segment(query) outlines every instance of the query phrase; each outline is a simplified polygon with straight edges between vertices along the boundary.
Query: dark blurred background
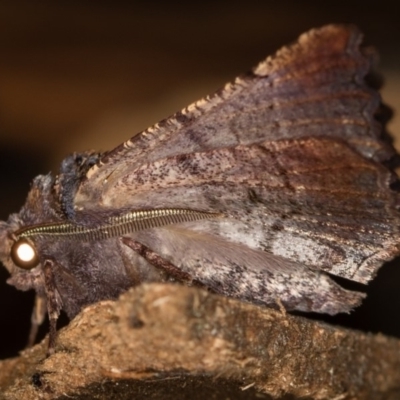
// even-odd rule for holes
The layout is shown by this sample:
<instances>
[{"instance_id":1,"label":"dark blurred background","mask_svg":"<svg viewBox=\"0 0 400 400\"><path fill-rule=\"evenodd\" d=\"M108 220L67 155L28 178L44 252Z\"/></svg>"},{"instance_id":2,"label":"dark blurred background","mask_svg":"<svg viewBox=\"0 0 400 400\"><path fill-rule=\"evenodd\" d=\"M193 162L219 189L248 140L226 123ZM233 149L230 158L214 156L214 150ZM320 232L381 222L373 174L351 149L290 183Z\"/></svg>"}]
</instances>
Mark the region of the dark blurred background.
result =
<instances>
[{"instance_id":1,"label":"dark blurred background","mask_svg":"<svg viewBox=\"0 0 400 400\"><path fill-rule=\"evenodd\" d=\"M6 219L9 213L18 211L23 203L33 177L40 173L56 172L63 157L71 152L89 149L104 150L112 148L141 130L216 89L256 64L279 47L295 40L300 33L329 22L353 22L364 31L367 43L375 45L381 53L380 70L385 77L384 101L400 111L400 28L398 13L387 0L377 2L345 1L208 1L186 2L78 1L0 1L0 219ZM368 331L400 336L400 259L381 269L377 279L369 286L369 296L364 305L350 315L328 321ZM0 268L0 358L13 356L24 346L29 328L33 294L20 292L6 285L7 272ZM395 117L389 127L393 135L400 135L400 119Z\"/></svg>"}]
</instances>

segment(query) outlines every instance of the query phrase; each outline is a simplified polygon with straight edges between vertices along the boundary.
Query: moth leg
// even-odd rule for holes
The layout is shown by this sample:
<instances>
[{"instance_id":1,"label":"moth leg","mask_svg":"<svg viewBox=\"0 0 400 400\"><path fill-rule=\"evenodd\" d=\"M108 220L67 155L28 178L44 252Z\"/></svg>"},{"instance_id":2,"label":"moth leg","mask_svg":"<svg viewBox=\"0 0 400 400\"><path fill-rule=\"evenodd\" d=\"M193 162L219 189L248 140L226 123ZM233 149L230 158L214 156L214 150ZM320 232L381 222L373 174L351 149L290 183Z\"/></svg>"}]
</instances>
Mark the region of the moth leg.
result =
<instances>
[{"instance_id":1,"label":"moth leg","mask_svg":"<svg viewBox=\"0 0 400 400\"><path fill-rule=\"evenodd\" d=\"M26 348L28 348L33 346L35 342L38 332L39 327L41 326L45 318L46 312L47 312L46 301L45 297L36 294L35 301L33 311L31 317L31 326L28 340Z\"/></svg>"},{"instance_id":2,"label":"moth leg","mask_svg":"<svg viewBox=\"0 0 400 400\"><path fill-rule=\"evenodd\" d=\"M48 345L47 356L53 354L55 350L55 345L57 333L56 326L58 318L60 313L61 305L58 299L56 285L53 271L54 267L54 262L50 260L46 260L44 263L43 268L45 284L45 292L47 300L47 308L49 319L49 340Z\"/></svg>"},{"instance_id":3,"label":"moth leg","mask_svg":"<svg viewBox=\"0 0 400 400\"><path fill-rule=\"evenodd\" d=\"M128 237L122 237L121 239L123 243L129 247L138 254L151 264L157 268L165 272L170 276L177 280L190 286L198 282L194 282L192 276L176 267L176 266L163 258L158 254L146 246Z\"/></svg>"}]
</instances>

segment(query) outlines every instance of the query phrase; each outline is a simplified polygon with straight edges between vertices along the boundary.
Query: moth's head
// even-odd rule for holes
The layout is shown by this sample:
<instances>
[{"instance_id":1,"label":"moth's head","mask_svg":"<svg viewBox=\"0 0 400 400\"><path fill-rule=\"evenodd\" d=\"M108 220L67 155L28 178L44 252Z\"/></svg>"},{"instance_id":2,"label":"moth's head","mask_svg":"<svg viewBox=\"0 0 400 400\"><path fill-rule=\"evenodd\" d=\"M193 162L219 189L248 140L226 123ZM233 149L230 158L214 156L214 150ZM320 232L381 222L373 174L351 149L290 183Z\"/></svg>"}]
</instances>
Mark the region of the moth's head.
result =
<instances>
[{"instance_id":1,"label":"moth's head","mask_svg":"<svg viewBox=\"0 0 400 400\"><path fill-rule=\"evenodd\" d=\"M12 285L21 290L28 290L32 289L39 290L43 290L44 283L40 268L36 268L39 264L39 260L33 246L31 249L18 243L15 239L14 233L20 226L21 221L18 214L12 214L7 222L0 221L0 261L12 276L7 281L8 284Z\"/></svg>"},{"instance_id":2,"label":"moth's head","mask_svg":"<svg viewBox=\"0 0 400 400\"><path fill-rule=\"evenodd\" d=\"M49 175L45 176L38 176L33 181L25 203L18 214L11 214L7 222L0 221L0 260L12 276L19 272L30 270L39 264L39 259L33 242L25 238L19 238L16 233L23 228L32 225L38 224L50 219L54 219L55 212L52 206L52 190L53 178Z\"/></svg>"},{"instance_id":3,"label":"moth's head","mask_svg":"<svg viewBox=\"0 0 400 400\"><path fill-rule=\"evenodd\" d=\"M20 281L23 276L26 277L29 272L39 265L39 257L34 243L27 238L18 238L15 234L23 225L19 214L11 214L7 222L0 221L0 261L12 276L11 281L9 279L9 283L14 284ZM30 285L22 287L20 284L15 284L22 289L29 289ZM25 279L25 284L29 281Z\"/></svg>"},{"instance_id":4,"label":"moth's head","mask_svg":"<svg viewBox=\"0 0 400 400\"><path fill-rule=\"evenodd\" d=\"M18 230L20 225L19 222L18 214L12 214L7 222L0 221L0 260L9 272L12 275L18 272L19 265L13 261L12 253L16 251L15 246L16 241L13 238L13 233Z\"/></svg>"}]
</instances>

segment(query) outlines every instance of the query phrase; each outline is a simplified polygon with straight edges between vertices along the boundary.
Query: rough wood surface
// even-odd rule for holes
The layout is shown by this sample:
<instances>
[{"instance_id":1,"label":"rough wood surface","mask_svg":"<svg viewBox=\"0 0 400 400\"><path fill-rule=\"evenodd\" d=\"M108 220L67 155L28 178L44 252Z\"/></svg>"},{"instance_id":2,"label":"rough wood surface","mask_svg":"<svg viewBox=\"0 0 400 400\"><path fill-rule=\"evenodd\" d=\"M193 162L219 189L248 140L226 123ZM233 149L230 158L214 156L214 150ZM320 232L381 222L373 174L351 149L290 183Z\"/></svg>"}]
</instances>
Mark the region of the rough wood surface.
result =
<instances>
[{"instance_id":1,"label":"rough wood surface","mask_svg":"<svg viewBox=\"0 0 400 400\"><path fill-rule=\"evenodd\" d=\"M42 343L22 353L20 357L0 362L0 389L2 399L124 399L133 398L172 399L233 398L238 399L271 398L354 399L395 399L400 397L400 341L380 335L370 335L335 327L265 308L210 294L202 290L174 285L142 285L128 292L115 302L109 301L96 304L84 310L59 335L55 354L45 360L46 342Z\"/></svg>"}]
</instances>

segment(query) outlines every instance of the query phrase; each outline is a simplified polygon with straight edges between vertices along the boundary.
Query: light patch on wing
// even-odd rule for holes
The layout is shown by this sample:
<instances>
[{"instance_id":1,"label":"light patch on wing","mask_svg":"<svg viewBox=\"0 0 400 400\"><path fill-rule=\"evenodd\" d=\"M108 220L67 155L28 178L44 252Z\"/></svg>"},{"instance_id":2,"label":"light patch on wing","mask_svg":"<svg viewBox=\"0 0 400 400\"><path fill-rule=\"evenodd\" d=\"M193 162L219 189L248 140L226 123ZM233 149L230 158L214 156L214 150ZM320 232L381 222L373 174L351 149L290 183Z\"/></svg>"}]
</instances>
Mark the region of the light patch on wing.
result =
<instances>
[{"instance_id":1,"label":"light patch on wing","mask_svg":"<svg viewBox=\"0 0 400 400\"><path fill-rule=\"evenodd\" d=\"M278 233L274 238L271 248L272 253L284 258L295 259L304 264L318 266L324 271L324 266L328 266L327 271L334 275L355 280L354 276L361 264L361 259L360 252L349 246L342 244L340 248L340 252L333 247L334 244L327 241L325 245L321 240L316 243L315 239L299 235L290 235L287 232L283 233Z\"/></svg>"},{"instance_id":2,"label":"light patch on wing","mask_svg":"<svg viewBox=\"0 0 400 400\"><path fill-rule=\"evenodd\" d=\"M230 242L240 244L255 250L260 249L260 244L265 241L265 237L266 233L264 225L255 223L249 226L241 221L227 218L218 218L220 219L211 221L205 220L200 223L189 223L185 224L185 228L203 235L204 233L217 235ZM264 222L268 220L267 216Z\"/></svg>"},{"instance_id":3,"label":"light patch on wing","mask_svg":"<svg viewBox=\"0 0 400 400\"><path fill-rule=\"evenodd\" d=\"M296 263L264 251L252 249L242 244L229 242L220 237L191 231L177 226L139 232L132 235L134 239L148 247L186 273L192 276L194 280L200 282L215 292L253 302L274 305L279 298L288 309L329 313L347 312L360 303L363 294L348 291L340 287L322 272L312 270L300 263Z\"/></svg>"}]
</instances>

